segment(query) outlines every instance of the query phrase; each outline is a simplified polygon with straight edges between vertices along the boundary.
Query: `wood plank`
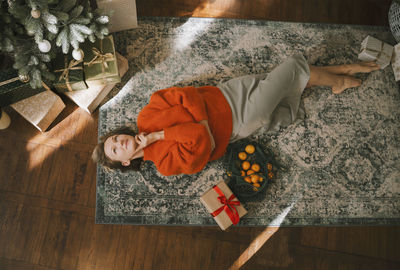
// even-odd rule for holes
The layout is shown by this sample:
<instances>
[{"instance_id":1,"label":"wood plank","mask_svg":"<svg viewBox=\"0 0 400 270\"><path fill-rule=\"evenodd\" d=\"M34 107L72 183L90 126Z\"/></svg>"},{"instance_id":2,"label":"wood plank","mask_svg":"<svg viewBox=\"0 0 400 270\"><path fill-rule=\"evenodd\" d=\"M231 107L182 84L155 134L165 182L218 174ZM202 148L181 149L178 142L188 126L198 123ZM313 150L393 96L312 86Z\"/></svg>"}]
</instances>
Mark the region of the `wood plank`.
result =
<instances>
[{"instance_id":1,"label":"wood plank","mask_svg":"<svg viewBox=\"0 0 400 270\"><path fill-rule=\"evenodd\" d=\"M294 248L295 265L301 269L310 269L306 267L309 267L311 265L316 265L315 269L358 269L362 270L387 269L400 269L400 262L384 259L378 259L360 255L343 252L338 252L322 249L311 248L302 246L299 246Z\"/></svg>"},{"instance_id":2,"label":"wood plank","mask_svg":"<svg viewBox=\"0 0 400 270\"><path fill-rule=\"evenodd\" d=\"M361 256L374 257L378 260L383 259L398 261L400 261L400 248L398 243L397 243L388 239L400 239L400 231L399 227L389 226L385 227L382 226L378 227L303 227L300 234L301 236L300 245L332 251L336 251L359 255Z\"/></svg>"},{"instance_id":3,"label":"wood plank","mask_svg":"<svg viewBox=\"0 0 400 270\"><path fill-rule=\"evenodd\" d=\"M14 260L10 259L0 258L0 269L5 270L60 270L57 268L43 266L36 264L23 261Z\"/></svg>"},{"instance_id":4,"label":"wood plank","mask_svg":"<svg viewBox=\"0 0 400 270\"><path fill-rule=\"evenodd\" d=\"M14 238L12 256L11 258L16 260L39 264L39 260L41 255L40 248L43 244L45 240L46 234L46 227L49 221L51 212L50 210L42 208L35 208L28 206L24 206L17 226L19 230L16 233L16 238Z\"/></svg>"},{"instance_id":5,"label":"wood plank","mask_svg":"<svg viewBox=\"0 0 400 270\"><path fill-rule=\"evenodd\" d=\"M51 267L60 268L63 256L66 250L66 244L68 240L68 236L69 226L72 218L72 214L67 212L52 211L50 220L47 225L42 229L46 230L46 237L43 246L41 247L39 264Z\"/></svg>"},{"instance_id":6,"label":"wood plank","mask_svg":"<svg viewBox=\"0 0 400 270\"><path fill-rule=\"evenodd\" d=\"M146 244L149 240L151 237L150 235L151 231L150 227L148 227L140 226L138 234L138 237L137 241L138 247L135 251L135 253L134 258L135 256L134 264L132 268L134 270L139 270L143 269L145 262L145 250Z\"/></svg>"},{"instance_id":7,"label":"wood plank","mask_svg":"<svg viewBox=\"0 0 400 270\"><path fill-rule=\"evenodd\" d=\"M178 17L203 17L263 20L320 23L364 24L369 25L388 25L387 14L391 0L354 0L350 1L344 0L300 0L296 1L286 0L269 0L247 1L224 0L202 1L196 1L176 0L172 1L164 0L149 0L145 1L137 1L137 10L138 16L155 16Z\"/></svg>"},{"instance_id":8,"label":"wood plank","mask_svg":"<svg viewBox=\"0 0 400 270\"><path fill-rule=\"evenodd\" d=\"M83 228L84 232L84 236L80 250L79 256L76 269L82 269L86 270L103 268L101 269L112 269L115 262L115 258L117 257L115 250L117 249L122 225L95 225L93 219L87 219L87 220Z\"/></svg>"},{"instance_id":9,"label":"wood plank","mask_svg":"<svg viewBox=\"0 0 400 270\"><path fill-rule=\"evenodd\" d=\"M65 247L64 252L61 253L60 267L63 269L76 269L80 252L80 248L82 244L84 237L84 230L82 229L89 220L90 223L93 219L73 213L71 216L69 224L66 231L66 236Z\"/></svg>"},{"instance_id":10,"label":"wood plank","mask_svg":"<svg viewBox=\"0 0 400 270\"><path fill-rule=\"evenodd\" d=\"M141 248L138 244L137 240L139 235L139 226L131 226L127 225L121 227L121 232L119 236L119 240L117 250L117 254L115 260L113 269L128 270L133 269L135 259L136 249ZM160 235L159 238L160 240Z\"/></svg>"},{"instance_id":11,"label":"wood plank","mask_svg":"<svg viewBox=\"0 0 400 270\"><path fill-rule=\"evenodd\" d=\"M0 213L2 213L0 221L0 258L12 258L12 254L15 247L15 240L18 236L17 234L18 230L18 226L23 207L22 205L10 202L2 202L0 205Z\"/></svg>"}]
</instances>

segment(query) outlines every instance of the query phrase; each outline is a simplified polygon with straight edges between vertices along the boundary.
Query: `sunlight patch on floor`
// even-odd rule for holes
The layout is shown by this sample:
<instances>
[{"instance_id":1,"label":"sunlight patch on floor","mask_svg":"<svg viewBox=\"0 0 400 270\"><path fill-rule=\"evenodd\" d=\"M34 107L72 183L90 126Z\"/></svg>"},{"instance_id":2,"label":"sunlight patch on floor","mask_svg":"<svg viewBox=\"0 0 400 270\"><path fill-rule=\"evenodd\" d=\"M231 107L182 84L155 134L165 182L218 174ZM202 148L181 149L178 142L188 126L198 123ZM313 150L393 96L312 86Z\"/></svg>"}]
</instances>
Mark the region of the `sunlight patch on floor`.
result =
<instances>
[{"instance_id":1,"label":"sunlight patch on floor","mask_svg":"<svg viewBox=\"0 0 400 270\"><path fill-rule=\"evenodd\" d=\"M194 20L190 17L187 22L186 22L181 26L175 29L175 33L177 37L174 41L173 45L173 49L178 51L182 51L190 47L191 44L200 37L202 36L202 33L206 32L210 25L215 19Z\"/></svg>"},{"instance_id":2,"label":"sunlight patch on floor","mask_svg":"<svg viewBox=\"0 0 400 270\"><path fill-rule=\"evenodd\" d=\"M103 109L106 109L110 107L116 106L130 93L137 87L141 77L144 74L151 77L152 73L156 73L164 69L165 64L171 62L175 61L176 53L180 54L183 51L190 49L191 44L199 40L213 23L216 20L212 18L205 18L201 20L190 18L180 26L174 29L171 39L167 41L171 46L168 55L153 67L149 70L147 64L144 65L143 69L134 74L130 79L115 96L105 103ZM164 87L161 85L156 90L172 86L169 84ZM132 108L135 110L140 108ZM193 77L193 74L189 75Z\"/></svg>"},{"instance_id":3,"label":"sunlight patch on floor","mask_svg":"<svg viewBox=\"0 0 400 270\"><path fill-rule=\"evenodd\" d=\"M29 154L28 169L31 170L41 166L44 161L59 148L74 139L77 135L81 133L86 126L87 125L75 123L76 125L71 126L71 121L69 121L71 117L75 119L76 114L79 114L79 110L75 109L73 112L56 126L44 133L39 133L35 136L29 139L29 141L26 146L26 150Z\"/></svg>"},{"instance_id":4,"label":"sunlight patch on floor","mask_svg":"<svg viewBox=\"0 0 400 270\"><path fill-rule=\"evenodd\" d=\"M199 5L195 9L192 14L192 17L216 17L214 18L221 17L225 17L222 15L227 14L229 14L229 10L237 5L238 0L214 0L210 1L204 1Z\"/></svg>"},{"instance_id":5,"label":"sunlight patch on floor","mask_svg":"<svg viewBox=\"0 0 400 270\"><path fill-rule=\"evenodd\" d=\"M232 265L228 270L233 270L240 269L252 256L256 254L261 247L269 240L271 236L277 232L285 218L297 201L296 200L289 206L284 209L281 214L278 215L263 232L262 232L252 241L248 247L239 257Z\"/></svg>"}]
</instances>

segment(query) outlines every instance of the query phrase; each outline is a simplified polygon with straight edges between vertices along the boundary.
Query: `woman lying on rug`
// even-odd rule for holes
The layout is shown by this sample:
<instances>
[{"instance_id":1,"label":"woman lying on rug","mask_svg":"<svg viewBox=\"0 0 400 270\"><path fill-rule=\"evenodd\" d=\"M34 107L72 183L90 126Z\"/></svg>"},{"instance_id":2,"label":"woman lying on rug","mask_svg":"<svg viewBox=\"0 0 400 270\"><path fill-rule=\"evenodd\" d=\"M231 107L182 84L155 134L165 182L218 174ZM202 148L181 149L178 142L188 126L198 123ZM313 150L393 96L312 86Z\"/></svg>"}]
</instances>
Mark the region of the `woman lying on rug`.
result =
<instances>
[{"instance_id":1,"label":"woman lying on rug","mask_svg":"<svg viewBox=\"0 0 400 270\"><path fill-rule=\"evenodd\" d=\"M190 87L174 87L157 91L151 96L150 101L139 114L137 120L139 135L127 126L110 132L101 138L93 153L93 159L109 168L118 168L122 170L139 170L142 160L151 160L162 175L192 174L201 171L209 161L216 160L224 154L228 143L247 137L263 126L270 130L289 125L299 116L299 106L302 93L306 87L315 86L330 86L334 94L339 94L348 88L361 86L361 81L352 76L357 73L366 73L379 69L379 65L373 62L365 62L335 66L318 67L309 65L303 56L297 55L291 57L267 74L252 75L236 78L216 86Z\"/></svg>"}]
</instances>

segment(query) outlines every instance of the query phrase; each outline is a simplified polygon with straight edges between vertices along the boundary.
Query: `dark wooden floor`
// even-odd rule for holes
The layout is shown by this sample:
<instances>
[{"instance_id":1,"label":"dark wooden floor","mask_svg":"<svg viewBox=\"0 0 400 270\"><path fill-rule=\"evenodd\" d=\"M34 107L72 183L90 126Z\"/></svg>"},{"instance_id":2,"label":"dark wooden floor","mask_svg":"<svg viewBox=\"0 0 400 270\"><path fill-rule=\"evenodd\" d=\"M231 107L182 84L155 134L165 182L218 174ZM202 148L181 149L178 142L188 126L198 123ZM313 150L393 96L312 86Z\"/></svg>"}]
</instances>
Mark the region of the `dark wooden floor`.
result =
<instances>
[{"instance_id":1,"label":"dark wooden floor","mask_svg":"<svg viewBox=\"0 0 400 270\"><path fill-rule=\"evenodd\" d=\"M97 139L98 112L91 116L67 100L67 107L49 131L42 134L11 110L12 125L6 130L0 131L0 269L14 270L39 269L43 270L54 269L97 269L174 269L228 269L259 235L263 236L263 228L233 228L227 232L221 232L218 228L202 227L179 227L94 225L96 172L94 164L90 162L90 155ZM308 227L280 228L241 269L270 269L400 269L400 227L375 227ZM218 0L213 1L187 0L137 0L138 15L220 17L312 22L387 25L387 12L391 0Z\"/></svg>"}]
</instances>

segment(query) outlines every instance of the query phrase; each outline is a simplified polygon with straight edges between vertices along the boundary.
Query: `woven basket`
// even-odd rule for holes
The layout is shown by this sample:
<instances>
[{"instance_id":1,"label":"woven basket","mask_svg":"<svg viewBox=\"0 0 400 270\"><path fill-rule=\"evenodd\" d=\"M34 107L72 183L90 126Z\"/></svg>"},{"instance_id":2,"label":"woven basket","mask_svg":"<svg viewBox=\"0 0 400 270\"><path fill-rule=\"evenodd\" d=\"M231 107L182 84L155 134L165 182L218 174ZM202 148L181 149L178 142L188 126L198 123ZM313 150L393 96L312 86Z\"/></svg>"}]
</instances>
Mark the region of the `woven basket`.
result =
<instances>
[{"instance_id":1,"label":"woven basket","mask_svg":"<svg viewBox=\"0 0 400 270\"><path fill-rule=\"evenodd\" d=\"M391 31L393 35L397 42L400 42L400 2L394 1L392 1L388 14L388 19Z\"/></svg>"}]
</instances>

